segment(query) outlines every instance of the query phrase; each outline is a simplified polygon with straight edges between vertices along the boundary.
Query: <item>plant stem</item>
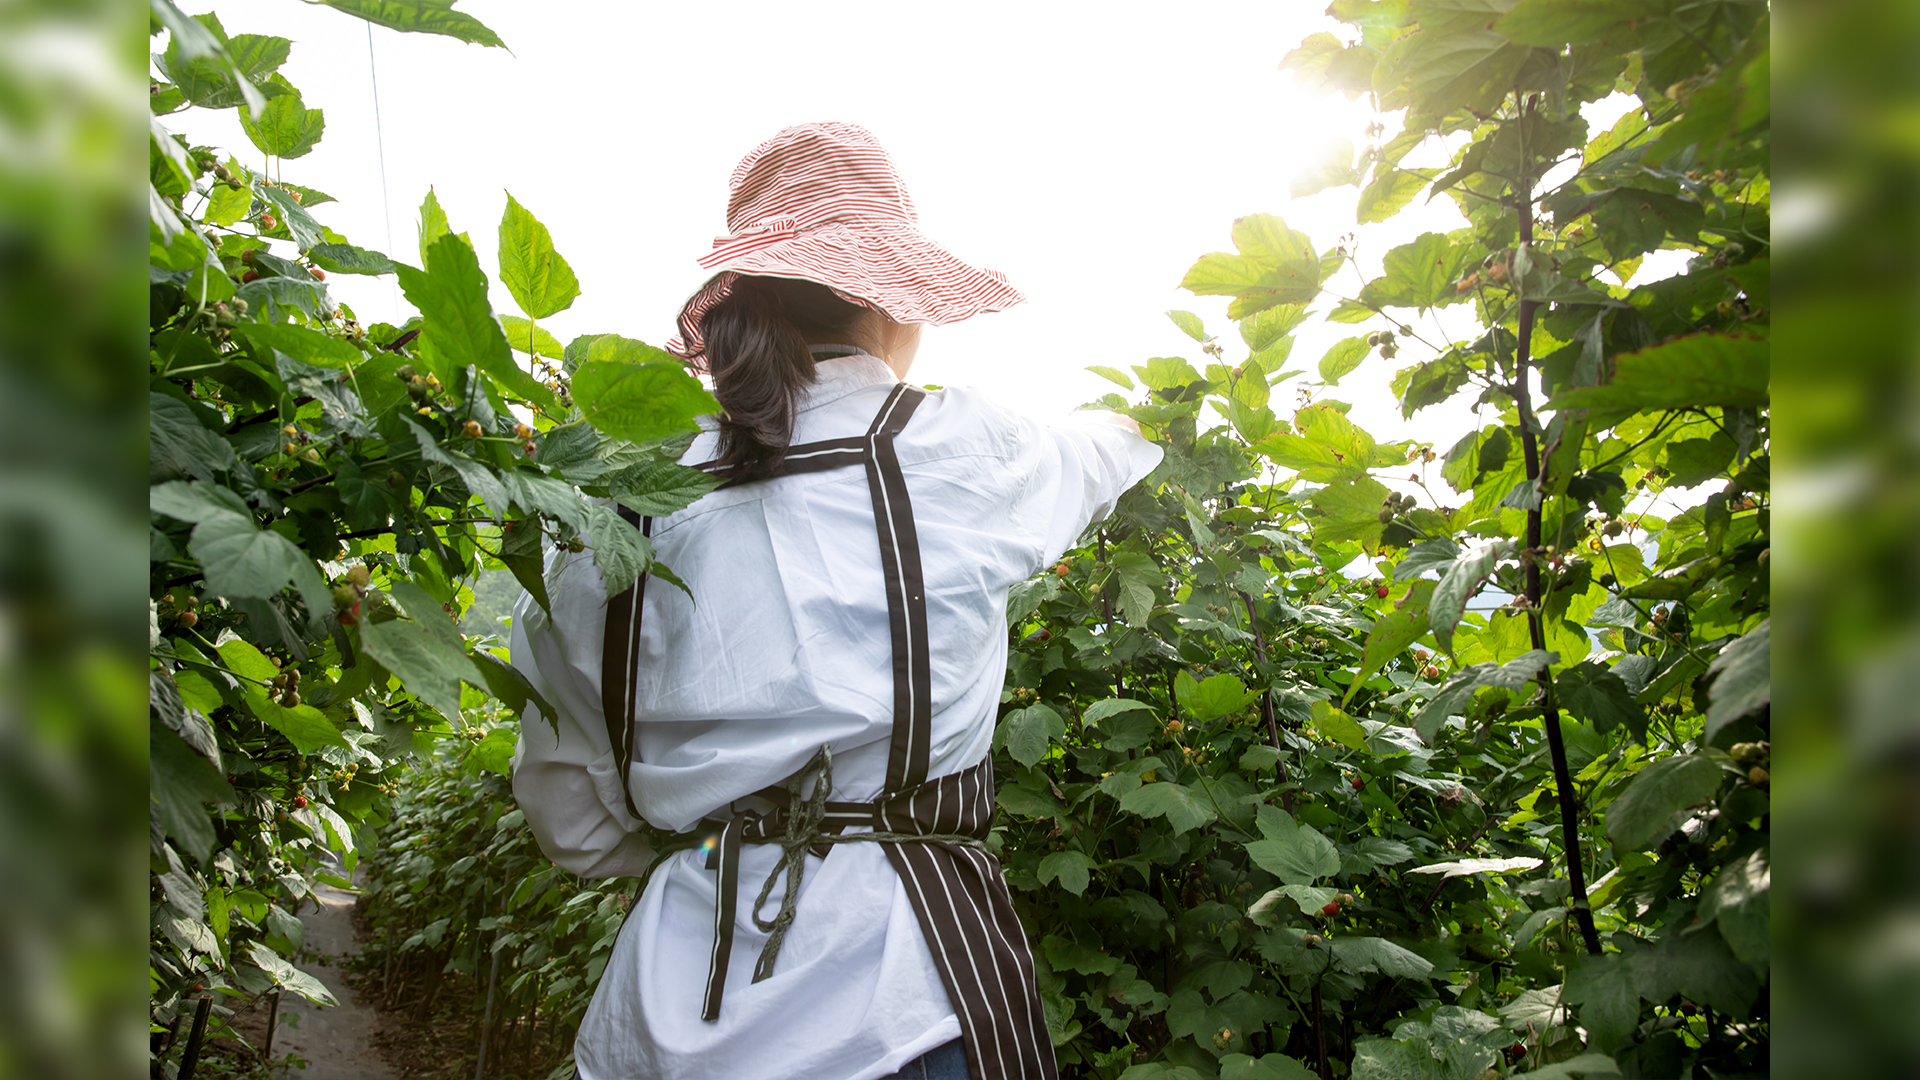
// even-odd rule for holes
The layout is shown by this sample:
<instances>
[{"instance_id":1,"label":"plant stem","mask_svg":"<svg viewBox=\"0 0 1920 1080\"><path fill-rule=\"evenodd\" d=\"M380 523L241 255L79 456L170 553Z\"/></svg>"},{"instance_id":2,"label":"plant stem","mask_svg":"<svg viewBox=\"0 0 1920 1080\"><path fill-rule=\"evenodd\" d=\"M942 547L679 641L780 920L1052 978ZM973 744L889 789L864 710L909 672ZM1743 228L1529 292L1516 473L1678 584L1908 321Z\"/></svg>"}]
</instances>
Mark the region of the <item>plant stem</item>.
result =
<instances>
[{"instance_id":1,"label":"plant stem","mask_svg":"<svg viewBox=\"0 0 1920 1080\"><path fill-rule=\"evenodd\" d=\"M1559 805L1570 887L1569 903L1589 954L1600 955L1602 948L1588 903L1583 869L1576 799L1556 704L1550 668L1543 668L1538 678L1543 697L1543 717ZM1514 382L1509 389L1518 410L1527 479L1538 482L1542 470L1531 400L1530 345L1537 302L1521 299L1518 304ZM1532 648L1544 651L1546 646L1541 577L1538 558L1524 559L1528 616ZM1534 229L1531 178L1523 175L1519 181L1518 218L1519 244L1525 249L1532 245ZM1530 552L1540 548L1542 541L1542 504L1527 511L1525 543ZM1530 113L1536 105L1530 99L1524 109Z\"/></svg>"}]
</instances>

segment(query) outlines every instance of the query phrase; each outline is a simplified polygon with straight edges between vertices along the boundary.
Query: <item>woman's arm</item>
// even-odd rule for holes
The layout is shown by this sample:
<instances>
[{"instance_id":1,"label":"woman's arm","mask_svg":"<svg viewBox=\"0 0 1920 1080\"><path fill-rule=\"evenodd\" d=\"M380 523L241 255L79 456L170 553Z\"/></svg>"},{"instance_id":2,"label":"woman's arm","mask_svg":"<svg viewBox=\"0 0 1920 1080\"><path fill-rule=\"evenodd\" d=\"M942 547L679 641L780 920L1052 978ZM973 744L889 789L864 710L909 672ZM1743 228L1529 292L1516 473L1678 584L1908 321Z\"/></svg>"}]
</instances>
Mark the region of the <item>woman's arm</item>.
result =
<instances>
[{"instance_id":1,"label":"woman's arm","mask_svg":"<svg viewBox=\"0 0 1920 1080\"><path fill-rule=\"evenodd\" d=\"M543 851L559 866L588 879L640 875L651 861L652 852L636 820L628 814L600 703L600 657L606 601L598 572L587 554L556 553L547 567L551 618L526 595L515 606L510 652L512 663L556 710L558 723L551 726L533 705L525 712L512 766L514 795Z\"/></svg>"}]
</instances>

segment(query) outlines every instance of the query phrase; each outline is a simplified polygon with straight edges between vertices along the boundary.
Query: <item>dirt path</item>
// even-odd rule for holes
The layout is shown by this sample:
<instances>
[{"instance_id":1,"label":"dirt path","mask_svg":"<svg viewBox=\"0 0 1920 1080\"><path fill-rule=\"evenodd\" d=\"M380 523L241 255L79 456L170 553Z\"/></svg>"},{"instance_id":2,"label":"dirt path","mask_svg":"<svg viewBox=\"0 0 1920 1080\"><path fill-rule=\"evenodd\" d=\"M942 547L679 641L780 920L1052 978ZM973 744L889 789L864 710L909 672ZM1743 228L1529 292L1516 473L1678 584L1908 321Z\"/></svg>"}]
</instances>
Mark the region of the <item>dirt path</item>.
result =
<instances>
[{"instance_id":1,"label":"dirt path","mask_svg":"<svg viewBox=\"0 0 1920 1080\"><path fill-rule=\"evenodd\" d=\"M371 1004L363 1002L347 982L341 968L332 963L308 962L297 966L320 980L340 1003L327 1009L290 996L282 1004L274 1049L276 1055L293 1053L309 1062L308 1068L292 1073L304 1080L399 1080L399 1076L382 1061L372 1042L377 1017ZM305 926L305 951L329 959L343 958L359 952L352 921L355 894L320 884L316 893L320 905L314 910L303 909L298 917Z\"/></svg>"}]
</instances>

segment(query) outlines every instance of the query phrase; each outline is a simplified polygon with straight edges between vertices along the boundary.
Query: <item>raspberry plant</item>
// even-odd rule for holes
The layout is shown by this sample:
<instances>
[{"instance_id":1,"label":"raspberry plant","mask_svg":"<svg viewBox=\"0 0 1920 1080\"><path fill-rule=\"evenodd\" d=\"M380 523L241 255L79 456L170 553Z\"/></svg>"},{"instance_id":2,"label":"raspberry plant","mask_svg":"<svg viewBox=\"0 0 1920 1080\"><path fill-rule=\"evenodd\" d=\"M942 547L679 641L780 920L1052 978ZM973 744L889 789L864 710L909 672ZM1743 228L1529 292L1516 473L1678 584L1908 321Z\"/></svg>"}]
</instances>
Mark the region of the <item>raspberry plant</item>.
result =
<instances>
[{"instance_id":1,"label":"raspberry plant","mask_svg":"<svg viewBox=\"0 0 1920 1080\"><path fill-rule=\"evenodd\" d=\"M325 1001L325 989L289 964L303 937L293 911L319 881L342 882L332 860L354 866L358 842L383 821L415 754L451 743L472 766L504 772L520 710L551 711L499 657L495 639L465 640L454 625L481 570L507 568L544 604L542 557L549 545L592 544L600 570L619 588L652 563L648 543L617 517L610 499L656 514L680 508L712 486L703 474L674 464L713 399L679 361L633 339L589 334L562 348L538 322L570 306L580 287L537 218L510 197L500 227L501 277L521 313L497 318L489 306L487 276L430 191L422 209L417 263L357 246L322 223L328 196L280 177L324 136L324 119L278 71L292 48L286 37L228 33L214 15L185 18L166 0L153 0L153 29L168 39L154 60L151 225L151 487L152 921L150 976L156 1064L172 1070L181 1021L196 996L282 989ZM328 274L392 275L421 315L405 325L363 324L328 292ZM271 171L167 132L164 116L193 108L239 108L243 129ZM343 3L333 6L392 27L500 45L483 25L442 5ZM503 723L486 723L489 698L509 707Z\"/></svg>"},{"instance_id":2,"label":"raspberry plant","mask_svg":"<svg viewBox=\"0 0 1920 1080\"><path fill-rule=\"evenodd\" d=\"M1382 276L1365 280L1344 245L1324 248L1271 214L1236 221L1233 252L1202 256L1182 283L1196 294L1225 296L1248 356L1236 367L1195 315L1171 313L1205 356L1096 370L1133 393L1102 402L1142 421L1169 455L1068 567L1020 588L997 762L1008 874L1026 902L1058 1052L1068 1075L1192 1079L1759 1075L1768 1062L1768 18L1765 6L1336 1L1347 35L1314 34L1285 58L1301 84L1370 99L1381 115L1360 155L1347 147L1294 192L1358 183L1358 224L1387 220L1419 196L1452 198L1470 224L1386 251ZM1476 426L1445 449L1381 440L1352 422L1334 384L1371 360L1407 415L1459 398L1470 403ZM1286 368L1296 329L1312 318L1356 327L1307 373ZM1632 285L1640 261L1656 249L1693 252L1684 274ZM1619 92L1638 99L1611 130L1590 132L1580 106ZM1416 146L1455 135L1448 168L1403 165ZM1460 304L1473 332L1451 336L1430 313ZM1337 571L1365 557L1383 576L1354 580ZM1287 382L1299 398L1289 416L1273 400Z\"/></svg>"}]
</instances>

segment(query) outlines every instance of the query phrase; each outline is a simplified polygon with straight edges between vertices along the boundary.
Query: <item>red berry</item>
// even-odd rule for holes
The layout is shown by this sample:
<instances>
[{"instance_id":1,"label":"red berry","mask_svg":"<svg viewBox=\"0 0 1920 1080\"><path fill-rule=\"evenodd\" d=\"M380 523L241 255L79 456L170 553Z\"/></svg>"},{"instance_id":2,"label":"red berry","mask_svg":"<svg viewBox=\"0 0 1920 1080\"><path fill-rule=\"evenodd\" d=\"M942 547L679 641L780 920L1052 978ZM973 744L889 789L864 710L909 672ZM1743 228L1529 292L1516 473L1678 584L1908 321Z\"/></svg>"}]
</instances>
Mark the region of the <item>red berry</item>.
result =
<instances>
[{"instance_id":1,"label":"red berry","mask_svg":"<svg viewBox=\"0 0 1920 1080\"><path fill-rule=\"evenodd\" d=\"M308 804L308 799L304 796L296 795L292 801L294 806L298 809L304 809Z\"/></svg>"},{"instance_id":2,"label":"red berry","mask_svg":"<svg viewBox=\"0 0 1920 1080\"><path fill-rule=\"evenodd\" d=\"M177 624L183 627L191 628L197 624L198 617L195 612L188 610L180 613L177 618Z\"/></svg>"},{"instance_id":3,"label":"red berry","mask_svg":"<svg viewBox=\"0 0 1920 1080\"><path fill-rule=\"evenodd\" d=\"M1340 905L1335 902L1329 902L1322 907L1321 912L1322 916L1332 916L1337 914L1340 910Z\"/></svg>"},{"instance_id":4,"label":"red berry","mask_svg":"<svg viewBox=\"0 0 1920 1080\"><path fill-rule=\"evenodd\" d=\"M240 256L242 263L252 266L259 249L248 249Z\"/></svg>"},{"instance_id":5,"label":"red berry","mask_svg":"<svg viewBox=\"0 0 1920 1080\"><path fill-rule=\"evenodd\" d=\"M310 272L315 279L322 281L326 281L326 276L324 270L318 267L310 267Z\"/></svg>"},{"instance_id":6,"label":"red berry","mask_svg":"<svg viewBox=\"0 0 1920 1080\"><path fill-rule=\"evenodd\" d=\"M252 269L247 269L242 274L241 279L243 283L250 283L257 280L261 277L260 273L256 270Z\"/></svg>"},{"instance_id":7,"label":"red berry","mask_svg":"<svg viewBox=\"0 0 1920 1080\"><path fill-rule=\"evenodd\" d=\"M1067 563L1061 562L1052 567L1052 571L1056 576L1064 578L1069 572L1069 567Z\"/></svg>"},{"instance_id":8,"label":"red berry","mask_svg":"<svg viewBox=\"0 0 1920 1080\"><path fill-rule=\"evenodd\" d=\"M1051 636L1050 630L1044 628L1039 631L1038 636L1039 640L1044 641L1050 640Z\"/></svg>"},{"instance_id":9,"label":"red berry","mask_svg":"<svg viewBox=\"0 0 1920 1080\"><path fill-rule=\"evenodd\" d=\"M1349 782L1351 787L1356 791L1364 790L1366 783L1364 778L1356 775L1350 778Z\"/></svg>"},{"instance_id":10,"label":"red berry","mask_svg":"<svg viewBox=\"0 0 1920 1080\"><path fill-rule=\"evenodd\" d=\"M1390 593L1390 589L1388 585L1383 584L1376 587L1376 595L1380 598L1387 598Z\"/></svg>"},{"instance_id":11,"label":"red berry","mask_svg":"<svg viewBox=\"0 0 1920 1080\"><path fill-rule=\"evenodd\" d=\"M260 217L260 227L264 230L271 231L277 227L278 223L276 218L271 214L263 213Z\"/></svg>"}]
</instances>

